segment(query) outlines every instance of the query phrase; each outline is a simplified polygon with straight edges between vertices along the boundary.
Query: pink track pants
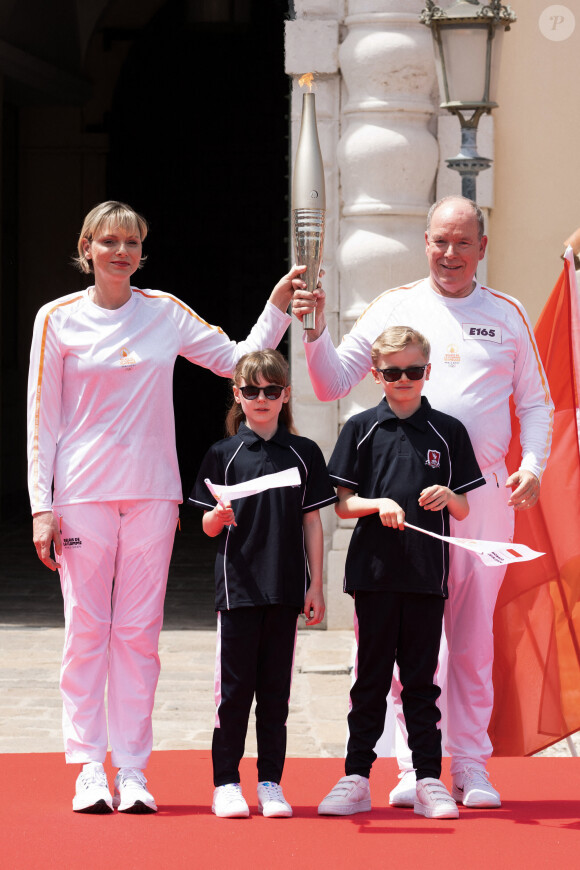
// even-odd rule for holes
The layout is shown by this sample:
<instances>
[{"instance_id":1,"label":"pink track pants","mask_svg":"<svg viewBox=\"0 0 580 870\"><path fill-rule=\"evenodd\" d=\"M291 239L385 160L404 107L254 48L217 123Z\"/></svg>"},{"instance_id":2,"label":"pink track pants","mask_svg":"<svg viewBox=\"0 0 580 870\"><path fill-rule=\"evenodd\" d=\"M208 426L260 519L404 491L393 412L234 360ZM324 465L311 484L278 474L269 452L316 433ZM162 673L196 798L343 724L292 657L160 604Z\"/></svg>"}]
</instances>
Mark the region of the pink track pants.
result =
<instances>
[{"instance_id":1,"label":"pink track pants","mask_svg":"<svg viewBox=\"0 0 580 870\"><path fill-rule=\"evenodd\" d=\"M65 617L65 637L60 684L63 701L63 731L67 763L104 762L110 741L113 766L145 768L151 752L153 739L151 719L160 666L158 648L168 571L178 516L178 502L165 500L85 503L53 507L61 527L63 543L60 571ZM106 680L109 709L105 708Z\"/></svg>"}]
</instances>

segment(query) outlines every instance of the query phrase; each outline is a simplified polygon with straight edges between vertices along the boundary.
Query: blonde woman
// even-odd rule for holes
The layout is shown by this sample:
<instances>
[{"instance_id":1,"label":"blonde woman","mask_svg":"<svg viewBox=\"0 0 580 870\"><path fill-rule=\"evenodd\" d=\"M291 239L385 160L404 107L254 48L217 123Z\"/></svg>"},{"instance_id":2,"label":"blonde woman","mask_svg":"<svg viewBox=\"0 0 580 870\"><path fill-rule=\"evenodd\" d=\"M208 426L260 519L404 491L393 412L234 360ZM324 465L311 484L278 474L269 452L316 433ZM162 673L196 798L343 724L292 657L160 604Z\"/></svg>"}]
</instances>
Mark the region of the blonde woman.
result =
<instances>
[{"instance_id":1,"label":"blonde woman","mask_svg":"<svg viewBox=\"0 0 580 870\"><path fill-rule=\"evenodd\" d=\"M178 354L223 376L230 376L238 359L248 351L279 343L291 319L286 313L300 269L293 269L277 284L246 341L237 344L170 293L136 288L130 281L142 263L148 223L125 203L110 201L98 205L86 216L78 241L77 267L85 274L93 273L93 283L84 290L55 300L41 307L35 322L29 376L29 481L35 548L43 564L60 572L65 614L65 639L61 678L66 763L81 765L72 810L88 813L128 812L149 814L157 809L143 773L152 749L151 717L159 671L158 644L169 563L182 494L176 453L172 393L174 363ZM112 797L103 767L109 741L113 766L119 768ZM105 707L105 686L108 680L108 713Z\"/></svg>"}]
</instances>

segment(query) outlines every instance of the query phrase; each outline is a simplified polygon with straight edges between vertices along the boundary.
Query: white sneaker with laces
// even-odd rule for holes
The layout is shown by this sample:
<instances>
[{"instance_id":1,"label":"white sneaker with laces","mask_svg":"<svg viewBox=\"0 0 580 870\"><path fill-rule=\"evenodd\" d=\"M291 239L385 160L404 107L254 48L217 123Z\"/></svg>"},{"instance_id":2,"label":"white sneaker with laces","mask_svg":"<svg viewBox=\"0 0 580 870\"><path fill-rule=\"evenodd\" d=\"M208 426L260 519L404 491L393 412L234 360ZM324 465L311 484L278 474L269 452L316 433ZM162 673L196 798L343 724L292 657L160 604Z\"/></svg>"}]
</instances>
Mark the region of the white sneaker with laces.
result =
<instances>
[{"instance_id":1,"label":"white sneaker with laces","mask_svg":"<svg viewBox=\"0 0 580 870\"><path fill-rule=\"evenodd\" d=\"M249 808L246 801L243 796L239 783L229 783L215 788L213 798L212 811L217 817L226 818L244 818L250 815Z\"/></svg>"},{"instance_id":2,"label":"white sneaker with laces","mask_svg":"<svg viewBox=\"0 0 580 870\"><path fill-rule=\"evenodd\" d=\"M147 814L157 812L157 807L154 799L146 787L147 781L142 771L136 768L120 768L115 779L113 805L121 812L133 814Z\"/></svg>"},{"instance_id":3,"label":"white sneaker with laces","mask_svg":"<svg viewBox=\"0 0 580 870\"><path fill-rule=\"evenodd\" d=\"M371 810L371 801L369 779L356 774L342 777L334 787L318 806L318 813L322 815L348 815Z\"/></svg>"},{"instance_id":4,"label":"white sneaker with laces","mask_svg":"<svg viewBox=\"0 0 580 870\"><path fill-rule=\"evenodd\" d=\"M455 819L459 817L459 812L455 801L449 793L447 789L439 779L431 778L425 778L417 781L416 788L416 799L414 805L414 812L427 818L442 819Z\"/></svg>"},{"instance_id":5,"label":"white sneaker with laces","mask_svg":"<svg viewBox=\"0 0 580 870\"><path fill-rule=\"evenodd\" d=\"M415 803L416 793L416 773L414 769L402 771L399 775L399 782L389 794L389 805L396 807L406 807L413 808Z\"/></svg>"},{"instance_id":6,"label":"white sneaker with laces","mask_svg":"<svg viewBox=\"0 0 580 870\"><path fill-rule=\"evenodd\" d=\"M85 764L76 781L76 791L73 801L73 811L81 813L106 814L113 812L113 804L103 764L99 762L90 762Z\"/></svg>"},{"instance_id":7,"label":"white sneaker with laces","mask_svg":"<svg viewBox=\"0 0 580 870\"><path fill-rule=\"evenodd\" d=\"M277 783L269 781L260 781L257 786L258 808L265 818L288 818L292 816L292 808L284 797L281 786Z\"/></svg>"},{"instance_id":8,"label":"white sneaker with laces","mask_svg":"<svg viewBox=\"0 0 580 870\"><path fill-rule=\"evenodd\" d=\"M475 765L466 765L461 773L454 775L453 780L452 795L455 800L462 803L464 807L479 808L501 808L501 800L499 792L490 784L489 777L485 768Z\"/></svg>"}]
</instances>

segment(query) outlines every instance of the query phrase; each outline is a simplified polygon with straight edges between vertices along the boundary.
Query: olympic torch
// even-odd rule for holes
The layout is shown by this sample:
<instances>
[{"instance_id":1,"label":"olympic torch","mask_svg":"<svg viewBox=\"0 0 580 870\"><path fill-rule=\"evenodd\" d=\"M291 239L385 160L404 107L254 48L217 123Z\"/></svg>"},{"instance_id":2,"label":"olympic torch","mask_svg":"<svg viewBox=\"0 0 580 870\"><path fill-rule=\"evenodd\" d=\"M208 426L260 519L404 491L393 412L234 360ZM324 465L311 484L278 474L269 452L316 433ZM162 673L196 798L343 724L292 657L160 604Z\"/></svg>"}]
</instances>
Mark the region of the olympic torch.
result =
<instances>
[{"instance_id":1,"label":"olympic torch","mask_svg":"<svg viewBox=\"0 0 580 870\"><path fill-rule=\"evenodd\" d=\"M292 231L296 264L308 267L302 277L311 293L317 286L322 259L326 205L324 170L316 123L315 93L309 92L303 95L301 126L295 162L292 187ZM303 317L303 329L315 329L315 312L311 312ZM312 73L301 77L299 81L300 86L307 84L312 87Z\"/></svg>"}]
</instances>

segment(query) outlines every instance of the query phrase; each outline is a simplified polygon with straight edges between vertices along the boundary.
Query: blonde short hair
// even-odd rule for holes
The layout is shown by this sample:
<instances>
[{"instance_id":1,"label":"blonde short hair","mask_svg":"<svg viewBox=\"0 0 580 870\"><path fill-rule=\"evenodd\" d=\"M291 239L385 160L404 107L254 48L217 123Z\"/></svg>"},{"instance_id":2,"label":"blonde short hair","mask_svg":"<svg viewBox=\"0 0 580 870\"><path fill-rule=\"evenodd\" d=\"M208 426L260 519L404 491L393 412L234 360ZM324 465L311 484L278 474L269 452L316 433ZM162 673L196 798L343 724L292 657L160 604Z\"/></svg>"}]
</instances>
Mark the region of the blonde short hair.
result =
<instances>
[{"instance_id":1,"label":"blonde short hair","mask_svg":"<svg viewBox=\"0 0 580 870\"><path fill-rule=\"evenodd\" d=\"M87 258L83 249L83 240L91 242L105 223L138 234L143 243L148 233L148 226L147 221L127 204L117 201L106 201L94 207L85 217L77 245L78 256L73 258L73 262L81 272L88 274L93 271L92 263ZM139 268L144 264L146 257L141 257Z\"/></svg>"},{"instance_id":2,"label":"blonde short hair","mask_svg":"<svg viewBox=\"0 0 580 870\"><path fill-rule=\"evenodd\" d=\"M380 356L401 351L410 345L416 345L420 350L427 361L430 359L430 344L427 338L413 328L406 326L391 326L384 330L377 338L373 344L371 350L372 363L375 367Z\"/></svg>"}]
</instances>

